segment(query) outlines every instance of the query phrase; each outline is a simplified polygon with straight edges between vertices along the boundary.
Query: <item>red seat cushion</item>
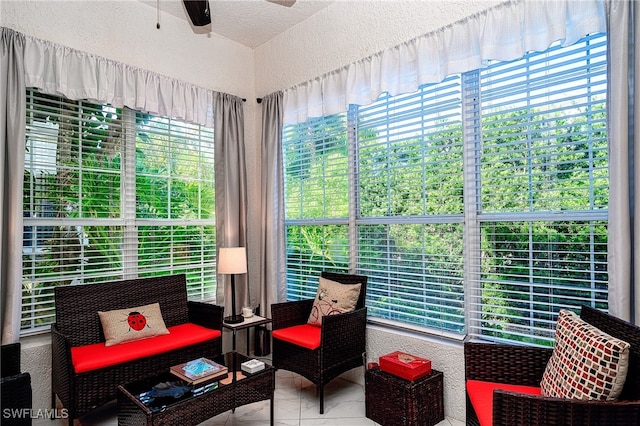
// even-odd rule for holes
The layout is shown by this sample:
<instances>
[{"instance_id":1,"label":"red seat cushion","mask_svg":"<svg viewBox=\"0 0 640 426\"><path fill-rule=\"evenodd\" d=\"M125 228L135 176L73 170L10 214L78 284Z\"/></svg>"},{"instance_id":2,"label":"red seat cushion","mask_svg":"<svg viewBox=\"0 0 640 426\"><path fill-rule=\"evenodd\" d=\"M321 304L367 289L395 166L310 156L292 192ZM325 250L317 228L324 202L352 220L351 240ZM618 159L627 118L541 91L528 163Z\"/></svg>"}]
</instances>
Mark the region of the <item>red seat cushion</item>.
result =
<instances>
[{"instance_id":1,"label":"red seat cushion","mask_svg":"<svg viewBox=\"0 0 640 426\"><path fill-rule=\"evenodd\" d=\"M493 394L494 390L503 390L532 395L540 395L541 391L540 387L525 386L472 380L468 380L466 383L467 392L481 426L492 426Z\"/></svg>"},{"instance_id":2,"label":"red seat cushion","mask_svg":"<svg viewBox=\"0 0 640 426\"><path fill-rule=\"evenodd\" d=\"M276 330L272 331L272 337L278 339L312 350L319 348L321 339L321 327L313 326L308 324L304 324Z\"/></svg>"},{"instance_id":3,"label":"red seat cushion","mask_svg":"<svg viewBox=\"0 0 640 426\"><path fill-rule=\"evenodd\" d=\"M76 373L82 373L107 367L162 353L200 343L220 337L222 332L194 324L188 323L168 328L170 334L161 335L145 339L113 345L107 347L104 342L71 348L71 359Z\"/></svg>"}]
</instances>

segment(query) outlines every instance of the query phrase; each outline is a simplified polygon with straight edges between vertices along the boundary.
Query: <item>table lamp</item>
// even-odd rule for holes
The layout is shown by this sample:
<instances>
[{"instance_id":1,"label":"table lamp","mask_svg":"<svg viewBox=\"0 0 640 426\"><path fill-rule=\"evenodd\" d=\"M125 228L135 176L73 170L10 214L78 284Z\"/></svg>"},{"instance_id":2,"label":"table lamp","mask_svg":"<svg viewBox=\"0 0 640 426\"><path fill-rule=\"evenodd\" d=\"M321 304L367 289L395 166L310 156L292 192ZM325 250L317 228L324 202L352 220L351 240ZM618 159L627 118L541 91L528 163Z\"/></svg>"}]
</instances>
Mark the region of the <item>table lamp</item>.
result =
<instances>
[{"instance_id":1,"label":"table lamp","mask_svg":"<svg viewBox=\"0 0 640 426\"><path fill-rule=\"evenodd\" d=\"M244 318L240 315L236 314L235 291L235 274L247 273L246 248L244 247L227 247L225 248L220 248L217 263L218 274L231 275L231 296L232 306L231 315L224 318L224 322L230 324L235 324L243 322Z\"/></svg>"}]
</instances>

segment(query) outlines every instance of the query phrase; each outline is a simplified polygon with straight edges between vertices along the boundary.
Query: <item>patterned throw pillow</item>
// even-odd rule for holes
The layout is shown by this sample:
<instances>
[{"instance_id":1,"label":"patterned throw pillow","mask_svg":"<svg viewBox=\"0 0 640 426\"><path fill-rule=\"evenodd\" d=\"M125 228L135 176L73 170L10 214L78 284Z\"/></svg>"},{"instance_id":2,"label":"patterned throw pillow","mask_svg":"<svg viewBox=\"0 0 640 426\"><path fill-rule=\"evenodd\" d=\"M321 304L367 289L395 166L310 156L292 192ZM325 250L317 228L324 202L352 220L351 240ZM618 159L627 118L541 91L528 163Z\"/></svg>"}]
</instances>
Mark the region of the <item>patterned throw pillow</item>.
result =
<instances>
[{"instance_id":1,"label":"patterned throw pillow","mask_svg":"<svg viewBox=\"0 0 640 426\"><path fill-rule=\"evenodd\" d=\"M608 335L597 328L585 322L576 314L567 310L561 310L556 324L555 348L545 370L541 383L541 394L545 396L589 400L614 400L620 395L626 378L629 358L629 343Z\"/></svg>"},{"instance_id":2,"label":"patterned throw pillow","mask_svg":"<svg viewBox=\"0 0 640 426\"><path fill-rule=\"evenodd\" d=\"M343 284L320 277L317 293L314 302L311 313L308 319L308 324L319 326L322 324L322 317L326 315L331 315L353 311L356 306L360 292L361 284Z\"/></svg>"},{"instance_id":3,"label":"patterned throw pillow","mask_svg":"<svg viewBox=\"0 0 640 426\"><path fill-rule=\"evenodd\" d=\"M104 346L110 346L121 343L148 338L169 333L163 320L159 304L156 303L148 305L126 309L107 311L98 313L102 326L106 341Z\"/></svg>"}]
</instances>

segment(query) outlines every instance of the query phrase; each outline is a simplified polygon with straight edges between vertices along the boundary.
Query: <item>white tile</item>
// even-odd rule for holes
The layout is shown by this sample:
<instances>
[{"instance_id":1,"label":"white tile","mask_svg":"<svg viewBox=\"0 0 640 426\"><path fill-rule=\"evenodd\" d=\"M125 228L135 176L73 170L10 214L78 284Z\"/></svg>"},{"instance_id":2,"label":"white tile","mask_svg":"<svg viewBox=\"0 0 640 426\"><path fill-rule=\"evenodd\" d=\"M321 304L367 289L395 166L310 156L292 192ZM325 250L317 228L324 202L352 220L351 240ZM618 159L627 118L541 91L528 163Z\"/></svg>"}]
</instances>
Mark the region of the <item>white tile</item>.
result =
<instances>
[{"instance_id":1,"label":"white tile","mask_svg":"<svg viewBox=\"0 0 640 426\"><path fill-rule=\"evenodd\" d=\"M378 424L366 418L364 389L363 385L338 378L329 383L325 388L325 414L319 415L319 398L314 384L298 375L280 369L277 373L274 406L274 422L276 426L333 426L338 425L361 426L374 426ZM235 412L225 412L200 424L199 426L268 426L270 412L269 401L263 401L236 408ZM81 426L117 426L117 407L115 401L91 412L82 419ZM447 418L436 426L464 426L464 422L453 418ZM64 423L47 421L42 426L58 426ZM41 425L36 421L35 426Z\"/></svg>"},{"instance_id":2,"label":"white tile","mask_svg":"<svg viewBox=\"0 0 640 426\"><path fill-rule=\"evenodd\" d=\"M326 418L334 419L343 418L365 418L365 396L363 386L358 384L346 381L340 379L336 379L325 386L324 395L324 414L319 414L319 397L316 393L315 386L310 386L302 389L301 396L301 419Z\"/></svg>"}]
</instances>

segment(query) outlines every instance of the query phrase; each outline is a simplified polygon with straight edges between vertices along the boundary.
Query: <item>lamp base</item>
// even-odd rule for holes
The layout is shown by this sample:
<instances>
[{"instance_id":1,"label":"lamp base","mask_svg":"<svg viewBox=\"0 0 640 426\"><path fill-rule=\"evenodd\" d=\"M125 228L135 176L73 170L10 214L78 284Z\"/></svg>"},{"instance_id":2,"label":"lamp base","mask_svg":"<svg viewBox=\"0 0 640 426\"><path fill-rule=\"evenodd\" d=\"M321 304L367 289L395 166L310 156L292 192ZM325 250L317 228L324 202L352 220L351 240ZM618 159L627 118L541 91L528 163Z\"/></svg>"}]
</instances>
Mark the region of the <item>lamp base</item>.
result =
<instances>
[{"instance_id":1,"label":"lamp base","mask_svg":"<svg viewBox=\"0 0 640 426\"><path fill-rule=\"evenodd\" d=\"M240 323L244 321L244 317L240 315L233 315L224 318L224 322L228 324L236 324Z\"/></svg>"}]
</instances>

